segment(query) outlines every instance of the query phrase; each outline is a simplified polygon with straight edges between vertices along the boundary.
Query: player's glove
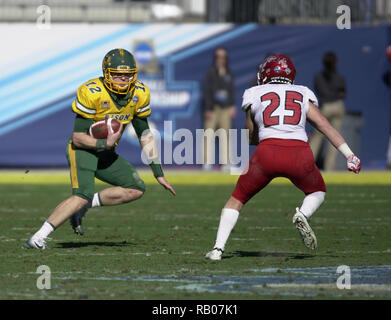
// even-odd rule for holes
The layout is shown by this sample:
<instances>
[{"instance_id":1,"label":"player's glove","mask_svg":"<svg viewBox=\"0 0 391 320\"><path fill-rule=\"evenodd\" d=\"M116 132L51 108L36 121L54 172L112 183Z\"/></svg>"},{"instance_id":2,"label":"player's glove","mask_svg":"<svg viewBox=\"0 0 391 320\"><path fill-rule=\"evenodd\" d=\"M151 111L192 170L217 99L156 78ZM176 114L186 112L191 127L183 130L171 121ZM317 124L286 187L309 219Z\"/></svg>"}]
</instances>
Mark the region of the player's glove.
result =
<instances>
[{"instance_id":1,"label":"player's glove","mask_svg":"<svg viewBox=\"0 0 391 320\"><path fill-rule=\"evenodd\" d=\"M356 156L354 155L350 155L347 159L347 167L349 171L352 171L357 174L360 172L361 168L361 163L360 159Z\"/></svg>"}]
</instances>

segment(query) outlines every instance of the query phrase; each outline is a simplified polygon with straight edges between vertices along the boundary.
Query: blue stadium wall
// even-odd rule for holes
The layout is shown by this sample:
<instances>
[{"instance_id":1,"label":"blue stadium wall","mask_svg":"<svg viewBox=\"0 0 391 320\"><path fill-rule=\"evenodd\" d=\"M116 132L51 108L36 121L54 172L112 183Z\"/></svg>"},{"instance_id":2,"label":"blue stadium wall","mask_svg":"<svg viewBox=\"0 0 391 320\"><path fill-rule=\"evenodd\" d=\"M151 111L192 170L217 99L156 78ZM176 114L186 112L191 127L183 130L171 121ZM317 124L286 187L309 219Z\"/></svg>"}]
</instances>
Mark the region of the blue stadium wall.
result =
<instances>
[{"instance_id":1,"label":"blue stadium wall","mask_svg":"<svg viewBox=\"0 0 391 320\"><path fill-rule=\"evenodd\" d=\"M383 74L391 67L384 50L391 41L391 28L387 26L369 27L354 27L350 30L339 30L334 26L260 26L253 24L240 25L194 25L194 28L182 25L171 25L166 28L184 28L183 34L177 37L158 44L155 48L161 70L154 76L138 76L147 86L150 81L157 81L165 87L160 89L160 97L171 94L170 100L177 94L183 97L183 102L156 100L151 104L152 110L151 120L161 132L164 120L173 120L174 129L186 128L193 132L198 128L202 128L202 91L205 72L211 64L214 49L219 45L228 49L230 64L235 77L235 100L238 111L233 127L238 128L243 127L244 115L240 111L242 93L254 79L257 66L267 53L278 52L289 54L293 59L297 69L296 83L313 88L314 74L322 69L321 58L326 51L334 51L339 56L338 70L346 77L347 87L346 105L347 111L357 111L362 113L364 124L360 132L360 153L365 168L384 168L391 121L390 110L391 105L390 92L382 80ZM139 39L143 39L143 31L148 25L128 25L120 28L114 32L95 37L92 41L76 44L70 49L66 46L52 53L46 51L44 59L37 58L36 53L31 52L31 60L25 57L13 62L0 77L0 107L3 117L0 121L0 168L13 167L66 167L65 148L73 128L74 115L70 106L75 97L77 87L89 79L100 75L100 61L108 49L119 45L132 50L130 35L137 29ZM129 135L120 144L118 152L136 166L143 166L137 140ZM91 50L97 58L86 61L95 68L83 73L83 64L72 72L78 74L65 83L66 68L71 68L72 59L77 60L80 55L87 56ZM39 92L42 88L49 87L62 77L62 73L56 73L56 65L63 66L64 90L56 89ZM159 33L150 31L148 37L159 40ZM41 72L48 73L38 81ZM12 47L12 38L6 48ZM8 27L0 24L0 30Z\"/></svg>"}]
</instances>

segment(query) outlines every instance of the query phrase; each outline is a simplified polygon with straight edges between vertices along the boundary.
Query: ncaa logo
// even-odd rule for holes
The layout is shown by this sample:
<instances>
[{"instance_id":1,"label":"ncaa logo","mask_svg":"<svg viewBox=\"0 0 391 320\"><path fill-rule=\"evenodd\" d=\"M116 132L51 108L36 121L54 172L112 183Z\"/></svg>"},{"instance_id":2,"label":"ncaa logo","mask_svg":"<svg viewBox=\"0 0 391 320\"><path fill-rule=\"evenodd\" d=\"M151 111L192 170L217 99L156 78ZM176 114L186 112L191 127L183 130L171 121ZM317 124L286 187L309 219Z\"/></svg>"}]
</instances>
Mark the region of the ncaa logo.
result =
<instances>
[{"instance_id":1,"label":"ncaa logo","mask_svg":"<svg viewBox=\"0 0 391 320\"><path fill-rule=\"evenodd\" d=\"M141 64L148 64L153 58L153 50L150 44L146 42L141 42L137 44L134 50L134 53L137 61Z\"/></svg>"}]
</instances>

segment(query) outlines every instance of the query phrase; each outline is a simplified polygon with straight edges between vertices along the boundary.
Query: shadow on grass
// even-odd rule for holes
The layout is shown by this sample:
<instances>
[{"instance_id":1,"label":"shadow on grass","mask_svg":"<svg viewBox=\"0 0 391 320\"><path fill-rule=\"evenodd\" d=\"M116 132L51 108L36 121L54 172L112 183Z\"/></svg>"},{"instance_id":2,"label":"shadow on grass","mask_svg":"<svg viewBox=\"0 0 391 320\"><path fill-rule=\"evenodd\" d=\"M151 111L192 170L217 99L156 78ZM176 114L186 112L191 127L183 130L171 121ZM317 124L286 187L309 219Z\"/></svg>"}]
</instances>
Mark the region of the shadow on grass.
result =
<instances>
[{"instance_id":1,"label":"shadow on grass","mask_svg":"<svg viewBox=\"0 0 391 320\"><path fill-rule=\"evenodd\" d=\"M57 247L63 248L66 249L73 248L88 247L92 247L96 246L101 247L122 247L133 246L137 244L125 241L111 242L109 241L105 242L101 241L103 242L63 242L57 243Z\"/></svg>"},{"instance_id":2,"label":"shadow on grass","mask_svg":"<svg viewBox=\"0 0 391 320\"><path fill-rule=\"evenodd\" d=\"M285 257L291 259L303 259L314 258L315 256L316 255L310 254L301 254L285 252L269 252L261 251L257 252L247 251L236 251L230 253L234 256L245 257Z\"/></svg>"}]
</instances>

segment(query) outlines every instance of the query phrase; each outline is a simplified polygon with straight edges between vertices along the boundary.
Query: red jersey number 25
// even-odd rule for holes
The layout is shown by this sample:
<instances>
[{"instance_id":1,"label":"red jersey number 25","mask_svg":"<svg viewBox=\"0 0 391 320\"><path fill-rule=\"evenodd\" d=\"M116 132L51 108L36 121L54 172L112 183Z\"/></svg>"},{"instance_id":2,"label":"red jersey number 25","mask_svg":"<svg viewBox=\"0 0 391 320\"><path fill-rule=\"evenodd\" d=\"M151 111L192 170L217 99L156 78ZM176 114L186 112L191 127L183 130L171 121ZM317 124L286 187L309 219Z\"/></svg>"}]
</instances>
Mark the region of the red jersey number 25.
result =
<instances>
[{"instance_id":1,"label":"red jersey number 25","mask_svg":"<svg viewBox=\"0 0 391 320\"><path fill-rule=\"evenodd\" d=\"M301 104L303 101L303 96L301 93L294 91L286 91L285 101L285 105L281 106L280 100L281 100L278 94L274 92L270 92L261 96L261 102L270 101L269 105L264 109L263 114L263 118L264 126L268 127L281 124L281 118L277 115L273 115L274 111L280 107L284 107L285 110L289 110L293 111L293 115L285 115L283 118L283 124L295 125L299 124L301 117Z\"/></svg>"}]
</instances>

